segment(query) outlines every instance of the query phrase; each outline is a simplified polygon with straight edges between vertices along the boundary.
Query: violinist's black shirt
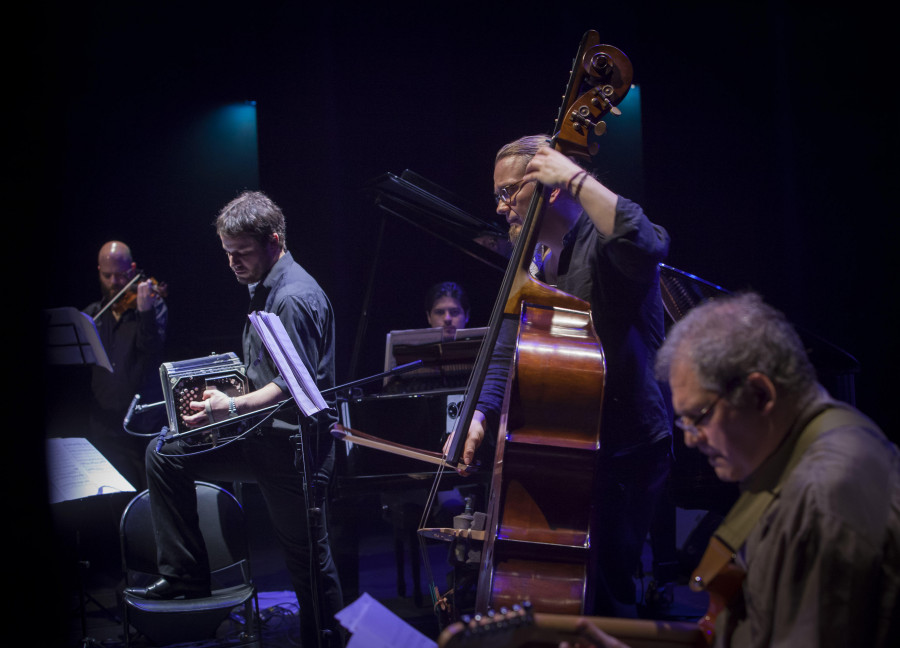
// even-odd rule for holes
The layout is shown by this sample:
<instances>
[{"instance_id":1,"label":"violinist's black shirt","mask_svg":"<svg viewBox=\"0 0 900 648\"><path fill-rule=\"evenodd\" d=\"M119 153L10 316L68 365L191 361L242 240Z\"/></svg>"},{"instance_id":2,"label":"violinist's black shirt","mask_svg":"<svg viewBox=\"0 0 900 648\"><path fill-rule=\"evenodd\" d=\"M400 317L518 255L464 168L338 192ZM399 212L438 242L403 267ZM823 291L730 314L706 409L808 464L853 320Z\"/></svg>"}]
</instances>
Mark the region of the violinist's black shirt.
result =
<instances>
[{"instance_id":1,"label":"violinist's black shirt","mask_svg":"<svg viewBox=\"0 0 900 648\"><path fill-rule=\"evenodd\" d=\"M159 373L168 319L168 309L163 299L157 299L153 309L142 313L135 308L124 311L117 321L111 310L107 310L95 323L99 336L113 368L113 373L97 365L92 366L92 390L95 408L116 417L116 422L120 423L134 396L140 393L144 403L159 401L156 396L162 393ZM83 311L92 318L102 307L104 302L94 302Z\"/></svg>"}]
</instances>

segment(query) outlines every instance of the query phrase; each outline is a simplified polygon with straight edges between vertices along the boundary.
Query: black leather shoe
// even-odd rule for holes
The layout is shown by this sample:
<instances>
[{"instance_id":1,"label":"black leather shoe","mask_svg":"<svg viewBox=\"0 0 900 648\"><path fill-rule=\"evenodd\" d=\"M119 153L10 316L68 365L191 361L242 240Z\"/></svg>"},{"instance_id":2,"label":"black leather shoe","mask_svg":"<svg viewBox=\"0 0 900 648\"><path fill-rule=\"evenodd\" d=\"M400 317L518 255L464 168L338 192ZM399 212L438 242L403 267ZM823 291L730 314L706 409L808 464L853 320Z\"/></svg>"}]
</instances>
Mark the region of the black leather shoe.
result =
<instances>
[{"instance_id":1,"label":"black leather shoe","mask_svg":"<svg viewBox=\"0 0 900 648\"><path fill-rule=\"evenodd\" d=\"M164 600L173 599L182 596L187 599L194 598L201 598L210 596L210 586L193 584L184 582L173 582L163 577L146 587L133 587L125 588L124 593L131 596L151 600Z\"/></svg>"}]
</instances>

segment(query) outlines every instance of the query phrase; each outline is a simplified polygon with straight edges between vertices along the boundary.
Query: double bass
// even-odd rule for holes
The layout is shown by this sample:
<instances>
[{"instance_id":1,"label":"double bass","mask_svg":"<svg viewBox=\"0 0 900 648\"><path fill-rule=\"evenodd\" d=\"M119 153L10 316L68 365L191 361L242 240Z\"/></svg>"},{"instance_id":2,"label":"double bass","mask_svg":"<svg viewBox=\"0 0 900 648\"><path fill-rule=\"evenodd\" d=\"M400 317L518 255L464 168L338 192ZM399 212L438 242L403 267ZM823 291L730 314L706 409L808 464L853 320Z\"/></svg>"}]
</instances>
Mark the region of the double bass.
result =
<instances>
[{"instance_id":1,"label":"double bass","mask_svg":"<svg viewBox=\"0 0 900 648\"><path fill-rule=\"evenodd\" d=\"M476 612L509 607L526 599L537 613L584 614L591 610L595 584L591 550L591 499L600 444L600 423L605 377L605 360L602 345L594 330L589 303L536 280L529 270L545 212L545 192L537 186L490 320L492 332L505 317L519 320L516 353L507 384L491 478L484 543L476 595ZM600 44L597 32L589 31L582 40L549 144L569 157L588 158L600 151L598 140L605 131L604 115L614 113L630 88L632 76L630 60L613 46ZM450 445L448 457L455 460L466 435L471 414L467 411ZM484 352L473 372L473 381L482 381L490 355ZM466 401L469 410L474 411L477 397ZM476 384L470 393L477 394Z\"/></svg>"},{"instance_id":2,"label":"double bass","mask_svg":"<svg viewBox=\"0 0 900 648\"><path fill-rule=\"evenodd\" d=\"M446 468L466 471L459 459L503 320L518 320L517 352L507 385L491 478L488 504L477 590L476 611L484 612L527 600L536 612L584 615L591 607L594 586L591 559L590 497L601 440L600 424L605 372L604 350L593 328L589 303L532 278L528 268L539 236L545 205L542 187L537 187L508 265L470 381L460 415L443 453L416 451L337 425L332 430L337 438L419 458ZM627 56L613 46L600 44L597 32L588 31L580 44L549 144L564 155L585 159L599 152L599 140L606 128L603 117L615 113L631 86L632 68Z\"/></svg>"}]
</instances>

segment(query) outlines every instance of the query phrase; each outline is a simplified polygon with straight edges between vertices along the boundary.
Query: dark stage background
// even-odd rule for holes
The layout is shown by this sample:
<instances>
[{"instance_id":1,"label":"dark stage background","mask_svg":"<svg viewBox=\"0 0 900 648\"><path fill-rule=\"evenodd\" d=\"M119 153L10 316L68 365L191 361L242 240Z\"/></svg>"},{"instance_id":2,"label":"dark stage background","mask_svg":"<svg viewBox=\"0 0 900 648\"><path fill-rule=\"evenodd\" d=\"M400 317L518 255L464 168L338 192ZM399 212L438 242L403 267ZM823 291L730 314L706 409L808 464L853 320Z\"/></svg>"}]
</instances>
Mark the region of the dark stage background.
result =
<instances>
[{"instance_id":1,"label":"dark stage background","mask_svg":"<svg viewBox=\"0 0 900 648\"><path fill-rule=\"evenodd\" d=\"M896 439L894 311L898 300L889 288L897 212L887 193L896 184L897 102L885 18L857 3L835 14L779 2L549 3L543 8L485 3L387 4L379 8L266 1L242 3L93 3L88 7L44 5L36 19L26 85L17 107L29 141L16 166L31 176L29 200L17 217L25 234L7 246L38 240L43 253L27 262L46 287L28 298L27 332L41 307L84 306L98 296L95 258L101 243L114 238L129 242L139 265L170 287L171 361L238 349L247 300L245 289L234 281L211 224L218 209L244 188L259 188L273 197L286 212L288 247L331 296L337 318L339 382L380 370L385 331L424 325L421 300L427 285L442 280L459 280L473 293L472 326L485 325L501 276L405 223L389 217L365 342L354 376L350 366L382 213L362 188L381 173L411 169L459 195L461 207L490 218L493 153L507 140L551 128L580 38L590 28L631 57L641 93L641 129L618 163L601 155L606 184L638 201L673 236L669 264L735 291L752 287L802 325L858 358L857 403ZM258 151L239 137L235 149L218 138L208 119L219 108L247 100L257 101ZM46 401L31 408L71 429L81 425L77 379L45 385ZM27 438L23 455L34 460L34 493L41 494L40 439Z\"/></svg>"}]
</instances>

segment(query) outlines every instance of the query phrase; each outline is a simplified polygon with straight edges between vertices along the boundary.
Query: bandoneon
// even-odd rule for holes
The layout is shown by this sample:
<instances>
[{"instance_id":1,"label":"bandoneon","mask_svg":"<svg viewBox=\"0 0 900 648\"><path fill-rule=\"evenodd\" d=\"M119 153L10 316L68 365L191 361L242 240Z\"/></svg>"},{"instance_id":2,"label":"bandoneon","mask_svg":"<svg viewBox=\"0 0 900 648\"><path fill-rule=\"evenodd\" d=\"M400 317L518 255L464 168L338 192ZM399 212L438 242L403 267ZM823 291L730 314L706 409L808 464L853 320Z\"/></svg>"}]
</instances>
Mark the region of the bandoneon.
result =
<instances>
[{"instance_id":1,"label":"bandoneon","mask_svg":"<svg viewBox=\"0 0 900 648\"><path fill-rule=\"evenodd\" d=\"M170 434L180 434L191 430L182 420L183 416L197 414L189 407L192 401L200 402L205 390L216 389L229 396L240 396L250 391L245 368L235 353L231 352L224 354L216 354L200 358L164 363L159 367L168 420ZM220 442L238 435L247 427L244 421L229 425L225 425L194 436L187 435L181 440L190 445L214 446Z\"/></svg>"}]
</instances>

